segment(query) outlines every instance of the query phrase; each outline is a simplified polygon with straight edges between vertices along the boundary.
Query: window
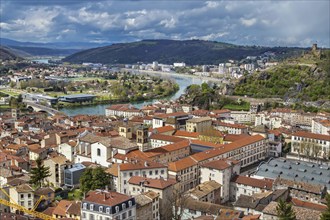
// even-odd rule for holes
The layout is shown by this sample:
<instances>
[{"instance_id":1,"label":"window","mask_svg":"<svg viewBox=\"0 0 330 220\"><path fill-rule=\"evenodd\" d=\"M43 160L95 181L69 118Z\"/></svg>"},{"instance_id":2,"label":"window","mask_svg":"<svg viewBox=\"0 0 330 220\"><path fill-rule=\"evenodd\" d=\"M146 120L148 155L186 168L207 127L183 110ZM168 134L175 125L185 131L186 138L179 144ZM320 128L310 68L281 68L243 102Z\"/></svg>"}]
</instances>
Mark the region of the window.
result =
<instances>
[{"instance_id":1,"label":"window","mask_svg":"<svg viewBox=\"0 0 330 220\"><path fill-rule=\"evenodd\" d=\"M90 220L94 220L94 214L89 214L89 218Z\"/></svg>"},{"instance_id":2,"label":"window","mask_svg":"<svg viewBox=\"0 0 330 220\"><path fill-rule=\"evenodd\" d=\"M29 198L31 198L31 194L29 192L28 197Z\"/></svg>"},{"instance_id":3,"label":"window","mask_svg":"<svg viewBox=\"0 0 330 220\"><path fill-rule=\"evenodd\" d=\"M21 206L24 206L24 201L21 201L20 205L21 203Z\"/></svg>"},{"instance_id":4,"label":"window","mask_svg":"<svg viewBox=\"0 0 330 220\"><path fill-rule=\"evenodd\" d=\"M83 205L83 209L87 209L87 203L84 203Z\"/></svg>"},{"instance_id":5,"label":"window","mask_svg":"<svg viewBox=\"0 0 330 220\"><path fill-rule=\"evenodd\" d=\"M32 205L32 201L28 201L28 206L31 206Z\"/></svg>"},{"instance_id":6,"label":"window","mask_svg":"<svg viewBox=\"0 0 330 220\"><path fill-rule=\"evenodd\" d=\"M151 171L149 171L149 175L153 175L153 172Z\"/></svg>"},{"instance_id":7,"label":"window","mask_svg":"<svg viewBox=\"0 0 330 220\"><path fill-rule=\"evenodd\" d=\"M158 170L156 170L155 173L155 175L158 175Z\"/></svg>"},{"instance_id":8,"label":"window","mask_svg":"<svg viewBox=\"0 0 330 220\"><path fill-rule=\"evenodd\" d=\"M126 212L122 214L122 219L126 219Z\"/></svg>"},{"instance_id":9,"label":"window","mask_svg":"<svg viewBox=\"0 0 330 220\"><path fill-rule=\"evenodd\" d=\"M130 210L129 209L128 214L129 217L132 216L132 210Z\"/></svg>"},{"instance_id":10,"label":"window","mask_svg":"<svg viewBox=\"0 0 330 220\"><path fill-rule=\"evenodd\" d=\"M107 207L106 209L106 213L109 214L110 214L110 207Z\"/></svg>"},{"instance_id":11,"label":"window","mask_svg":"<svg viewBox=\"0 0 330 220\"><path fill-rule=\"evenodd\" d=\"M119 206L115 206L116 213L120 212L119 211Z\"/></svg>"},{"instance_id":12,"label":"window","mask_svg":"<svg viewBox=\"0 0 330 220\"><path fill-rule=\"evenodd\" d=\"M122 205L122 209L126 209L126 204L124 202Z\"/></svg>"},{"instance_id":13,"label":"window","mask_svg":"<svg viewBox=\"0 0 330 220\"><path fill-rule=\"evenodd\" d=\"M101 151L98 147L97 152L97 156L101 156Z\"/></svg>"},{"instance_id":14,"label":"window","mask_svg":"<svg viewBox=\"0 0 330 220\"><path fill-rule=\"evenodd\" d=\"M103 206L100 206L99 208L99 212L103 212Z\"/></svg>"},{"instance_id":15,"label":"window","mask_svg":"<svg viewBox=\"0 0 330 220\"><path fill-rule=\"evenodd\" d=\"M91 204L90 206L90 210L93 210L94 206L94 204Z\"/></svg>"},{"instance_id":16,"label":"window","mask_svg":"<svg viewBox=\"0 0 330 220\"><path fill-rule=\"evenodd\" d=\"M132 177L133 175L132 171L131 173L130 171L129 176Z\"/></svg>"},{"instance_id":17,"label":"window","mask_svg":"<svg viewBox=\"0 0 330 220\"><path fill-rule=\"evenodd\" d=\"M22 200L24 198L24 194L21 194L20 197Z\"/></svg>"},{"instance_id":18,"label":"window","mask_svg":"<svg viewBox=\"0 0 330 220\"><path fill-rule=\"evenodd\" d=\"M128 201L129 208L130 207L132 206L132 201Z\"/></svg>"}]
</instances>

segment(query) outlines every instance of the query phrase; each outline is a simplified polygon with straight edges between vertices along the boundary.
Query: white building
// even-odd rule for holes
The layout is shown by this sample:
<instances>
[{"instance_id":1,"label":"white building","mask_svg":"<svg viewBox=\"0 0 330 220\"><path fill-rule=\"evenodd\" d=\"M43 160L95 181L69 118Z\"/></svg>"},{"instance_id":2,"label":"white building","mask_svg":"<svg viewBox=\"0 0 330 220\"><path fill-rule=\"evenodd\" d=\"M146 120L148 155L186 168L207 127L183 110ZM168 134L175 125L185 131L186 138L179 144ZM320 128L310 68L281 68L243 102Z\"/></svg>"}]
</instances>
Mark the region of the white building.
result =
<instances>
[{"instance_id":1,"label":"white building","mask_svg":"<svg viewBox=\"0 0 330 220\"><path fill-rule=\"evenodd\" d=\"M227 72L226 64L224 63L220 63L219 66L219 72L218 70L219 74L226 74Z\"/></svg>"},{"instance_id":2,"label":"white building","mask_svg":"<svg viewBox=\"0 0 330 220\"><path fill-rule=\"evenodd\" d=\"M69 161L73 162L75 153L76 147L77 142L73 141L69 141L68 143L63 143L58 146L58 151L59 153L64 155Z\"/></svg>"},{"instance_id":3,"label":"white building","mask_svg":"<svg viewBox=\"0 0 330 220\"><path fill-rule=\"evenodd\" d=\"M128 194L129 190L128 183L129 179L133 176L139 176L149 178L162 178L166 180L168 179L168 173L167 166L166 166L162 164L150 161L132 160L132 161L128 163L120 164L118 167L118 176L117 191L126 194Z\"/></svg>"},{"instance_id":4,"label":"white building","mask_svg":"<svg viewBox=\"0 0 330 220\"><path fill-rule=\"evenodd\" d=\"M323 158L329 160L330 156L330 135L325 135L312 133L303 131L300 131L293 134L292 133L291 139L292 143L291 148L291 153L294 154L299 155L316 157Z\"/></svg>"},{"instance_id":5,"label":"white building","mask_svg":"<svg viewBox=\"0 0 330 220\"><path fill-rule=\"evenodd\" d=\"M222 159L220 160L216 160L205 163L201 165L200 170L200 182L203 183L207 181L215 180L216 181L222 185L221 190L221 203L223 203L229 201L230 189L230 181L233 175L241 174L240 173L240 162L236 160L232 160Z\"/></svg>"},{"instance_id":6,"label":"white building","mask_svg":"<svg viewBox=\"0 0 330 220\"><path fill-rule=\"evenodd\" d=\"M110 107L106 108L105 112L106 116L115 116L129 118L133 116L143 116L143 112L139 109L129 104L117 104L115 105L111 105Z\"/></svg>"},{"instance_id":7,"label":"white building","mask_svg":"<svg viewBox=\"0 0 330 220\"><path fill-rule=\"evenodd\" d=\"M19 205L24 207L27 209L32 209L34 206L34 191L32 187L28 184L24 184L20 185L17 185L19 186L9 188L9 194L13 201ZM11 209L11 210L14 214L17 209L13 208L12 208Z\"/></svg>"},{"instance_id":8,"label":"white building","mask_svg":"<svg viewBox=\"0 0 330 220\"><path fill-rule=\"evenodd\" d=\"M231 111L231 116L236 122L240 124L249 123L255 123L255 119L256 115L255 113L252 113L248 111Z\"/></svg>"},{"instance_id":9,"label":"white building","mask_svg":"<svg viewBox=\"0 0 330 220\"><path fill-rule=\"evenodd\" d=\"M173 66L176 67L184 67L187 65L183 62L179 63L173 63Z\"/></svg>"},{"instance_id":10,"label":"white building","mask_svg":"<svg viewBox=\"0 0 330 220\"><path fill-rule=\"evenodd\" d=\"M272 189L273 184L273 180L261 179L252 178L250 177L237 175L233 178L232 178L230 186L230 197L231 201L236 201L239 197L241 195L245 195L250 196L256 193L271 191Z\"/></svg>"},{"instance_id":11,"label":"white building","mask_svg":"<svg viewBox=\"0 0 330 220\"><path fill-rule=\"evenodd\" d=\"M85 198L82 202L81 216L81 220L112 220L117 219L126 220L132 220L136 219L136 208L135 199L131 197L117 192L96 190L97 191L92 191L88 192Z\"/></svg>"},{"instance_id":12,"label":"white building","mask_svg":"<svg viewBox=\"0 0 330 220\"><path fill-rule=\"evenodd\" d=\"M312 128L311 132L313 133L325 135L330 135L330 120L325 120L314 118L316 119L312 119Z\"/></svg>"}]
</instances>

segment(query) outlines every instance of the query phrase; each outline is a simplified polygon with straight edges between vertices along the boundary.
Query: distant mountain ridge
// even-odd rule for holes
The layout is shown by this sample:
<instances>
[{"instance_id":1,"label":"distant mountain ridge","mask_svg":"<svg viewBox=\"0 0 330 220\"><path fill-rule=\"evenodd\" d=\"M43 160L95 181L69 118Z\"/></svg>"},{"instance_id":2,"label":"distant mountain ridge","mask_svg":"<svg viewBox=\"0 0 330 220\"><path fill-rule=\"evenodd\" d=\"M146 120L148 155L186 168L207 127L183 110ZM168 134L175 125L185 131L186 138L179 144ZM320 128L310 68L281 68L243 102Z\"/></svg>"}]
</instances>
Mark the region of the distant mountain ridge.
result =
<instances>
[{"instance_id":1,"label":"distant mountain ridge","mask_svg":"<svg viewBox=\"0 0 330 220\"><path fill-rule=\"evenodd\" d=\"M0 45L0 60L11 60L22 59L22 58L9 48L5 47Z\"/></svg>"},{"instance_id":2,"label":"distant mountain ridge","mask_svg":"<svg viewBox=\"0 0 330 220\"><path fill-rule=\"evenodd\" d=\"M57 42L45 43L25 42L17 41L5 38L0 38L0 45L12 48L13 50L17 50L20 53L25 57L30 56L67 56L78 52L84 49L108 45L110 44L104 44L85 42Z\"/></svg>"},{"instance_id":3,"label":"distant mountain ridge","mask_svg":"<svg viewBox=\"0 0 330 220\"><path fill-rule=\"evenodd\" d=\"M171 64L175 62L184 62L190 65L205 64L217 64L225 62L229 59L239 60L244 58L247 56L258 56L265 52L269 51L281 53L288 53L298 50L302 52L304 48L298 48L276 47L272 48L268 47L246 46L239 46L231 44L212 41L194 40L186 40L182 41L172 40L144 40L136 42L113 44L109 46L95 48L82 51L79 52L66 57L63 61L74 63L90 62L108 64L130 64L140 62L149 63L157 60L160 63Z\"/></svg>"},{"instance_id":4,"label":"distant mountain ridge","mask_svg":"<svg viewBox=\"0 0 330 220\"><path fill-rule=\"evenodd\" d=\"M56 49L79 49L79 50L91 48L105 46L110 44L108 43L103 43L83 42L54 42L42 43L30 42L26 42L18 41L6 38L0 38L0 45L4 45L12 47L17 47L15 46L22 47L38 47Z\"/></svg>"}]
</instances>

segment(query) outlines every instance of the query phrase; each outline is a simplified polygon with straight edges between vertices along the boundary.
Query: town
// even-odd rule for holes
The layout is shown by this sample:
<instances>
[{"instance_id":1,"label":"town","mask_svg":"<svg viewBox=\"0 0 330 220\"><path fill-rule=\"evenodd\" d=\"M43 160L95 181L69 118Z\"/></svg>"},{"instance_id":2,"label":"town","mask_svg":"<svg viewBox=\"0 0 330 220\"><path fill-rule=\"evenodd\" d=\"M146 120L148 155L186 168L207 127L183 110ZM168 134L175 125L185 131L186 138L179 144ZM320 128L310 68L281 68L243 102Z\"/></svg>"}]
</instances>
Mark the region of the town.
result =
<instances>
[{"instance_id":1,"label":"town","mask_svg":"<svg viewBox=\"0 0 330 220\"><path fill-rule=\"evenodd\" d=\"M1 211L2 216L17 216L21 213L30 214L25 218L62 219L206 219L202 216L220 219L274 219L277 215L276 207L283 201L290 201L298 219L318 219L322 212L326 210L325 198L330 188L330 114L325 112L307 113L286 108L263 109L263 103L251 103L249 111L236 111L225 109L205 110L186 104L162 100L138 109L130 104L114 104L107 108L104 116L88 115L67 116L60 112L45 112L44 108L37 112L28 112L14 108L1 113L1 155L0 159Z\"/></svg>"}]
</instances>

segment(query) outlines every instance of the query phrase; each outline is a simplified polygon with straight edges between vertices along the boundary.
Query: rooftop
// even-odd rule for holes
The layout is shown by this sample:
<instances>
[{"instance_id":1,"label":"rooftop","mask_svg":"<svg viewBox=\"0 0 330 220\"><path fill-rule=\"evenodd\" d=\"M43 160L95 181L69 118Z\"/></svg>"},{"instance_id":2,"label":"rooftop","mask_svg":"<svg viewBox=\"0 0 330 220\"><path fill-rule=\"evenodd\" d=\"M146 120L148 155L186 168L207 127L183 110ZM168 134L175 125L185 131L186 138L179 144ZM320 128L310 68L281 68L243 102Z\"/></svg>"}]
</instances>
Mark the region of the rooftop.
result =
<instances>
[{"instance_id":1,"label":"rooftop","mask_svg":"<svg viewBox=\"0 0 330 220\"><path fill-rule=\"evenodd\" d=\"M83 202L87 201L88 202L109 206L115 206L131 199L131 197L117 192L112 191L108 191L94 190L96 191L92 191L88 192Z\"/></svg>"},{"instance_id":2,"label":"rooftop","mask_svg":"<svg viewBox=\"0 0 330 220\"><path fill-rule=\"evenodd\" d=\"M147 178L139 176L134 176L130 178L128 182L131 184L136 185L140 185L142 184L143 186L158 189L164 189L173 185L177 182L173 179L166 180L162 178L157 179Z\"/></svg>"},{"instance_id":3,"label":"rooftop","mask_svg":"<svg viewBox=\"0 0 330 220\"><path fill-rule=\"evenodd\" d=\"M214 180L210 180L212 181L207 181L200 184L194 188L188 191L190 195L198 198L199 199L200 199L205 196L209 194L215 190L220 189L221 185L222 184L220 184Z\"/></svg>"},{"instance_id":4,"label":"rooftop","mask_svg":"<svg viewBox=\"0 0 330 220\"><path fill-rule=\"evenodd\" d=\"M283 158L272 158L265 162L261 163L257 169L255 176L268 178L272 179L276 179L278 177L285 179L297 181L301 181L307 183L319 185L326 185L329 190L330 188L330 167L323 165L310 162L300 161L291 159Z\"/></svg>"}]
</instances>

